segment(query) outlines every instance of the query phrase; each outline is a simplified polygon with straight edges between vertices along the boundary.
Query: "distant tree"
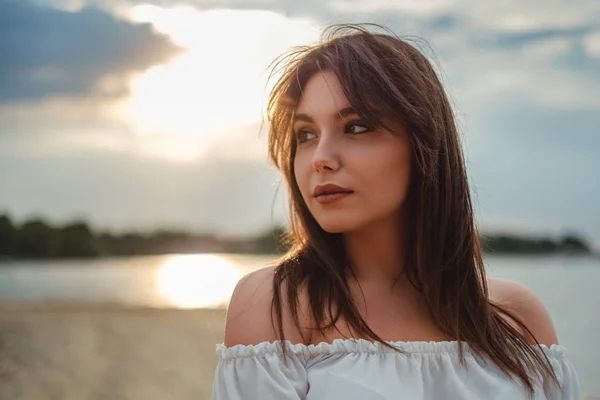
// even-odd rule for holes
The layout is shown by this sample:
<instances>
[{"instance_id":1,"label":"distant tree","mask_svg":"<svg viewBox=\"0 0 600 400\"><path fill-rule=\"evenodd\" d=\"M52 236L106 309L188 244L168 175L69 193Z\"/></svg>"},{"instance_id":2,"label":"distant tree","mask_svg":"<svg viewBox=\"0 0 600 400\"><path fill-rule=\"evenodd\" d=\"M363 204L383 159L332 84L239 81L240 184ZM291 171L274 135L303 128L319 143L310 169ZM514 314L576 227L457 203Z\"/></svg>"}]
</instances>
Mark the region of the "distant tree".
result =
<instances>
[{"instance_id":1,"label":"distant tree","mask_svg":"<svg viewBox=\"0 0 600 400\"><path fill-rule=\"evenodd\" d=\"M0 257L5 256L10 256L14 255L16 251L17 241L17 230L13 223L8 215L0 215Z\"/></svg>"},{"instance_id":2,"label":"distant tree","mask_svg":"<svg viewBox=\"0 0 600 400\"><path fill-rule=\"evenodd\" d=\"M540 252L547 253L555 252L558 248L557 244L553 241L549 239L542 239L537 243L539 248Z\"/></svg>"},{"instance_id":3,"label":"distant tree","mask_svg":"<svg viewBox=\"0 0 600 400\"><path fill-rule=\"evenodd\" d=\"M485 252L490 253L502 253L525 254L546 254L556 252L558 245L553 241L546 238L539 239L516 236L504 235L487 235L480 238L481 245Z\"/></svg>"},{"instance_id":4,"label":"distant tree","mask_svg":"<svg viewBox=\"0 0 600 400\"><path fill-rule=\"evenodd\" d=\"M114 254L114 246L115 238L111 233L107 232L96 233L95 242L95 247L97 251L99 256L106 256Z\"/></svg>"},{"instance_id":5,"label":"distant tree","mask_svg":"<svg viewBox=\"0 0 600 400\"><path fill-rule=\"evenodd\" d=\"M40 219L32 219L23 223L18 230L17 237L17 251L20 256L31 257L35 258L48 257L52 255L52 248L56 241L56 234L52 227L48 226L45 222Z\"/></svg>"},{"instance_id":6,"label":"distant tree","mask_svg":"<svg viewBox=\"0 0 600 400\"><path fill-rule=\"evenodd\" d=\"M126 233L121 235L115 236L114 245L113 250L115 255L134 255L149 254L146 238L142 234L134 233Z\"/></svg>"},{"instance_id":7,"label":"distant tree","mask_svg":"<svg viewBox=\"0 0 600 400\"><path fill-rule=\"evenodd\" d=\"M192 238L190 234L181 230L172 230L162 229L160 230L156 230L147 237L144 246L147 252L155 254L182 253L190 252L190 243Z\"/></svg>"},{"instance_id":8,"label":"distant tree","mask_svg":"<svg viewBox=\"0 0 600 400\"><path fill-rule=\"evenodd\" d=\"M288 250L290 243L287 242L287 229L283 226L276 226L256 236L240 238L227 238L215 236L209 233L201 234L192 234L183 230L171 229L162 229L146 233L131 232L118 234L94 232L84 221L75 221L65 226L57 228L50 226L41 219L31 219L19 226L15 226L8 215L0 215L0 257L25 257L38 258L118 256L177 253L221 252L265 254L279 254ZM591 254L591 249L588 243L576 234L569 234L558 240L543 238L532 238L507 234L489 234L480 236L480 243L485 253L508 254L552 254L562 252L572 254Z\"/></svg>"},{"instance_id":9,"label":"distant tree","mask_svg":"<svg viewBox=\"0 0 600 400\"><path fill-rule=\"evenodd\" d=\"M284 236L286 231L284 227L276 226L267 232L257 237L253 242L256 254L257 253L269 254L274 253L282 253L287 250L287 246L284 242Z\"/></svg>"},{"instance_id":10,"label":"distant tree","mask_svg":"<svg viewBox=\"0 0 600 400\"><path fill-rule=\"evenodd\" d=\"M85 222L74 222L61 228L56 231L56 238L53 244L52 251L52 256L57 257L73 258L74 257L90 257L98 255L98 250L95 244L94 235L88 226Z\"/></svg>"},{"instance_id":11,"label":"distant tree","mask_svg":"<svg viewBox=\"0 0 600 400\"><path fill-rule=\"evenodd\" d=\"M488 235L482 241L483 247L486 252L493 253L500 253L513 252L520 253L524 252L525 245L522 240L517 238L505 235Z\"/></svg>"},{"instance_id":12,"label":"distant tree","mask_svg":"<svg viewBox=\"0 0 600 400\"><path fill-rule=\"evenodd\" d=\"M590 247L585 240L575 235L572 234L564 236L559 243L559 248L564 252L570 253L589 254L590 252Z\"/></svg>"}]
</instances>

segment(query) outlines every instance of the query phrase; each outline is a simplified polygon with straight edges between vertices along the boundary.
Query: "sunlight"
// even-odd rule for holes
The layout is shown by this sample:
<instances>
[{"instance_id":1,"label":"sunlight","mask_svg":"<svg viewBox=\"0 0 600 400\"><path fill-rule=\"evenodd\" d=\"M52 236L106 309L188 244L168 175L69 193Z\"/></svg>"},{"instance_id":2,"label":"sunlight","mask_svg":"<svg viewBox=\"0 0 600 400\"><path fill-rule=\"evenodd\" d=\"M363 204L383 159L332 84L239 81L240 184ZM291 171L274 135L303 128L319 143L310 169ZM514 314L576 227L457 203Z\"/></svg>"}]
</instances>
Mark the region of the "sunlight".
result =
<instances>
[{"instance_id":1,"label":"sunlight","mask_svg":"<svg viewBox=\"0 0 600 400\"><path fill-rule=\"evenodd\" d=\"M181 308L202 308L226 305L237 283L244 273L235 265L216 255L187 255L175 256L163 264L157 271L156 280L158 291L171 305Z\"/></svg>"},{"instance_id":2,"label":"sunlight","mask_svg":"<svg viewBox=\"0 0 600 400\"><path fill-rule=\"evenodd\" d=\"M332 0L329 5L332 9L341 12L346 12L350 10L355 13L390 12L399 11L404 13L417 14L423 14L440 13L446 9L449 5L448 0L405 0L401 1L377 0L364 1L356 0Z\"/></svg>"},{"instance_id":3,"label":"sunlight","mask_svg":"<svg viewBox=\"0 0 600 400\"><path fill-rule=\"evenodd\" d=\"M175 43L188 50L167 64L156 66L133 78L130 85L132 96L118 105L117 114L131 123L136 133L150 137L167 137L173 144L162 147L166 153L170 149L177 149L176 154L184 154L187 158L205 143L235 127L260 122L268 88L267 84L268 66L273 59L293 46L309 44L318 39L319 31L311 21L287 18L271 11L228 10L224 9L201 11L186 5L168 9L150 5L138 5L131 10L130 18L138 22L150 22L156 30L169 35Z\"/></svg>"}]
</instances>

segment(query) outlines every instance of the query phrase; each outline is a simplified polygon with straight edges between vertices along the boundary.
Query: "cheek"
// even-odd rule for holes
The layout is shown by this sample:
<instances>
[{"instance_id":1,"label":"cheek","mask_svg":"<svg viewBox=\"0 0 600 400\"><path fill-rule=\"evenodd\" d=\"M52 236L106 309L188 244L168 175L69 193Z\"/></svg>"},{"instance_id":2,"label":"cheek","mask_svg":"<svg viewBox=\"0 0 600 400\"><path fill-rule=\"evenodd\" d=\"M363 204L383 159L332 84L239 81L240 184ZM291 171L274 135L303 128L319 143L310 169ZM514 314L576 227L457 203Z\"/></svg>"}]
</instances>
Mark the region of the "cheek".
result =
<instances>
[{"instance_id":1,"label":"cheek","mask_svg":"<svg viewBox=\"0 0 600 400\"><path fill-rule=\"evenodd\" d=\"M405 148L400 151L389 151L373 159L373 163L370 167L370 181L373 186L371 192L378 197L390 199L395 203L399 201L403 201L406 196L410 182L411 172L411 155Z\"/></svg>"}]
</instances>

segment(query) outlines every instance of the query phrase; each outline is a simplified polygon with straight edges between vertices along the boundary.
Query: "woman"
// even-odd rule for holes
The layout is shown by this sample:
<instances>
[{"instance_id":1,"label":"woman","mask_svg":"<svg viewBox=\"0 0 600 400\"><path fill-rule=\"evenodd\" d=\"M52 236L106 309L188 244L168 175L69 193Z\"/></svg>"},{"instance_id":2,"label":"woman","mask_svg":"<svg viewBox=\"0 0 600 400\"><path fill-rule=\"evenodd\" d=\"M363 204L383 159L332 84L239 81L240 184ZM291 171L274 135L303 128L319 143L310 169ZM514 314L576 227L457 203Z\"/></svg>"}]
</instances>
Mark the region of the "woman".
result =
<instances>
[{"instance_id":1,"label":"woman","mask_svg":"<svg viewBox=\"0 0 600 400\"><path fill-rule=\"evenodd\" d=\"M219 360L213 390L213 399L519 399L523 398L578 399L580 395L576 376L557 340L553 325L543 304L530 290L513 282L486 277L474 219L463 157L452 110L442 86L428 60L412 46L393 35L372 32L361 26L335 26L321 44L297 50L289 56L269 99L268 111L270 127L269 146L271 159L282 172L289 186L291 249L274 267L263 268L246 276L238 284L231 299L227 317L224 344L218 346Z\"/></svg>"}]
</instances>

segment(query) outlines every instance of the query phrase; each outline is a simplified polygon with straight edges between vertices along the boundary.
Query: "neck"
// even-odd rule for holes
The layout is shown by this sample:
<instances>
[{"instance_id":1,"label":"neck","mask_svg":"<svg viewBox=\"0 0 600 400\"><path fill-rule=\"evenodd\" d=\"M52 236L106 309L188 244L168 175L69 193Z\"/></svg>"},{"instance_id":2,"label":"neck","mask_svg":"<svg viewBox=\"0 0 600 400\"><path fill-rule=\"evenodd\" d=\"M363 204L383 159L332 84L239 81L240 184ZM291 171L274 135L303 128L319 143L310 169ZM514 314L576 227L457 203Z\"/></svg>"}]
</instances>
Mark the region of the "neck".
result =
<instances>
[{"instance_id":1,"label":"neck","mask_svg":"<svg viewBox=\"0 0 600 400\"><path fill-rule=\"evenodd\" d=\"M344 233L344 243L352 264L352 268L357 280L362 282L379 283L391 286L401 273L403 269L405 250L405 235L402 224L391 218L386 220L377 222L360 230Z\"/></svg>"}]
</instances>

